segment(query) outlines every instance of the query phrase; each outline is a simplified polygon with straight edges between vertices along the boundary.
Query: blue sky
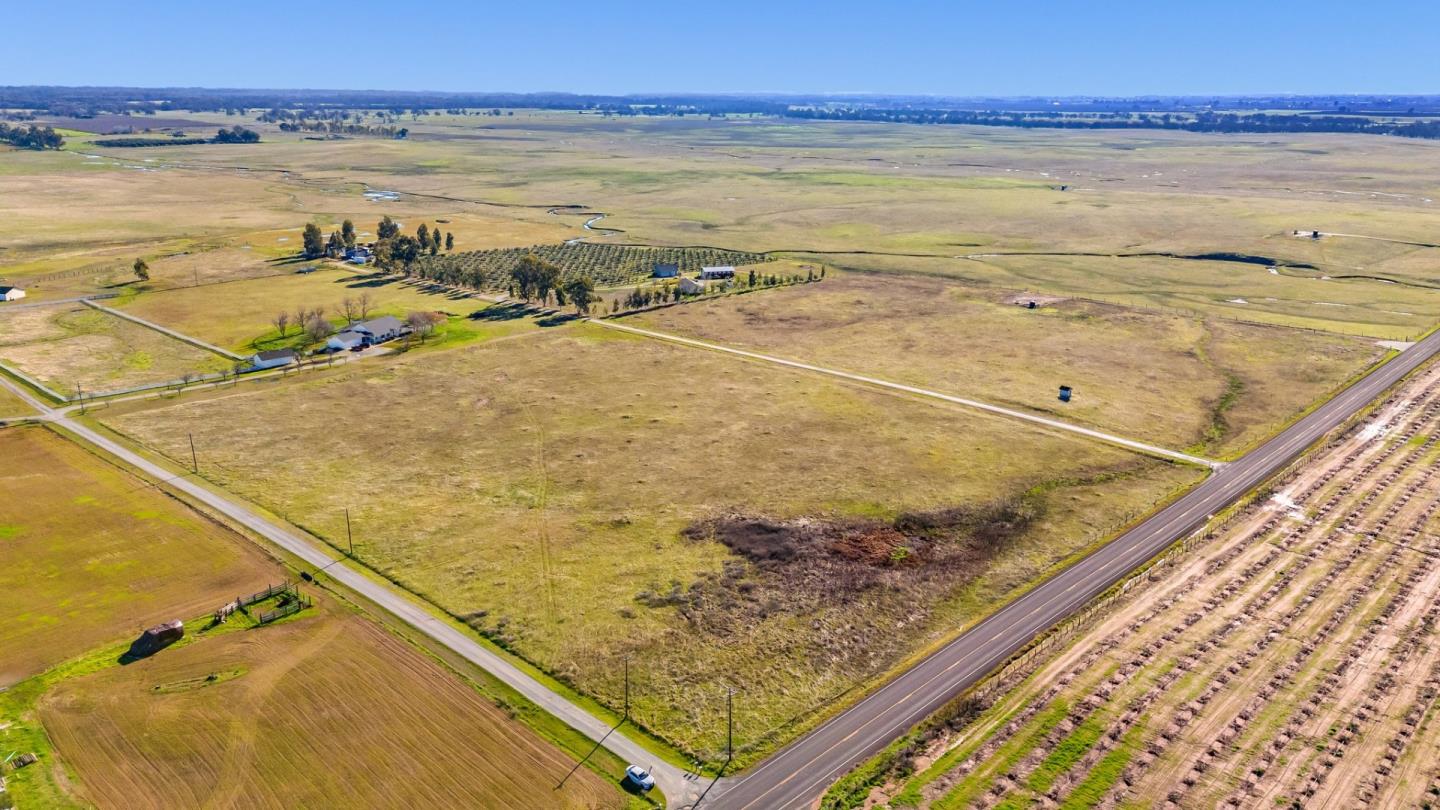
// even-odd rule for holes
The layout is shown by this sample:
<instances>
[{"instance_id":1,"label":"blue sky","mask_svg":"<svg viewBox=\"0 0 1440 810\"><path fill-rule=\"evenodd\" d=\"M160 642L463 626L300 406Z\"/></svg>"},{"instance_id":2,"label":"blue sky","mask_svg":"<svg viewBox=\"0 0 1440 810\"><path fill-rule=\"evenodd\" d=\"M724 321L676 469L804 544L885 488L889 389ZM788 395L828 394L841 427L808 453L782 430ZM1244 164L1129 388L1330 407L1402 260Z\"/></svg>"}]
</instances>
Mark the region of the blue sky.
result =
<instances>
[{"instance_id":1,"label":"blue sky","mask_svg":"<svg viewBox=\"0 0 1440 810\"><path fill-rule=\"evenodd\" d=\"M4 3L0 84L30 84L593 92L857 92L977 95L1440 92L1440 3L1435 0L1245 0L1179 3L1162 0L955 2L834 0L825 3L755 2L751 0L566 2L354 1L327 3L251 1L70 2Z\"/></svg>"}]
</instances>

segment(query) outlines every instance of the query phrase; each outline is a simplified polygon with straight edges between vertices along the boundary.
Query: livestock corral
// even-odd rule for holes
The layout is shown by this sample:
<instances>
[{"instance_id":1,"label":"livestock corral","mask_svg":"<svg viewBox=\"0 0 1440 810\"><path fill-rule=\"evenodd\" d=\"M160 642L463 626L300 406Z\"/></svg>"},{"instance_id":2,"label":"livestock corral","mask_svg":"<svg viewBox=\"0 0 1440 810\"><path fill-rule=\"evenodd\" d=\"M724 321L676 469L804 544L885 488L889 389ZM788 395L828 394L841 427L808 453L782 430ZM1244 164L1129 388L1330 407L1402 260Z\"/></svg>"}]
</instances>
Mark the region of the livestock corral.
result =
<instances>
[{"instance_id":1,"label":"livestock corral","mask_svg":"<svg viewBox=\"0 0 1440 810\"><path fill-rule=\"evenodd\" d=\"M873 806L941 808L976 807L1096 807L1429 806L1440 797L1440 743L1433 730L1440 689L1440 648L1434 632L1440 615L1440 539L1435 533L1440 372L1432 368L1246 513L1228 529L1150 581L1014 689L988 705L966 704L977 717L902 757L906 774L867 797Z\"/></svg>"}]
</instances>

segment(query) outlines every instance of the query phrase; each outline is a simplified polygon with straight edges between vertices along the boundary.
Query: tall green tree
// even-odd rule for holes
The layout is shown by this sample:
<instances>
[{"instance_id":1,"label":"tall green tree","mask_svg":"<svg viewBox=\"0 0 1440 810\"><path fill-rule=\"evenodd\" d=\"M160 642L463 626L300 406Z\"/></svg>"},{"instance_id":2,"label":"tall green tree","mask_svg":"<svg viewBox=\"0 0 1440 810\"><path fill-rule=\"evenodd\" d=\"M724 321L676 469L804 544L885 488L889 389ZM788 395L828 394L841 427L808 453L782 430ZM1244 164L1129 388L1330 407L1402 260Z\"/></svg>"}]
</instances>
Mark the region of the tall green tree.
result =
<instances>
[{"instance_id":1,"label":"tall green tree","mask_svg":"<svg viewBox=\"0 0 1440 810\"><path fill-rule=\"evenodd\" d=\"M511 278L522 300L527 302L538 299L543 305L548 299L551 291L556 287L560 274L559 268L532 253L523 257L511 270Z\"/></svg>"},{"instance_id":2,"label":"tall green tree","mask_svg":"<svg viewBox=\"0 0 1440 810\"><path fill-rule=\"evenodd\" d=\"M352 249L356 246L356 235L353 223L349 218L342 222L341 235L344 246L347 250Z\"/></svg>"},{"instance_id":3,"label":"tall green tree","mask_svg":"<svg viewBox=\"0 0 1440 810\"><path fill-rule=\"evenodd\" d=\"M319 226L312 222L305 225L303 237L303 252L306 257L311 258L317 257L323 254L325 250L324 236Z\"/></svg>"},{"instance_id":4,"label":"tall green tree","mask_svg":"<svg viewBox=\"0 0 1440 810\"><path fill-rule=\"evenodd\" d=\"M431 239L429 229L425 223L421 223L417 230L416 237L419 247L423 251L428 251L431 245Z\"/></svg>"},{"instance_id":5,"label":"tall green tree","mask_svg":"<svg viewBox=\"0 0 1440 810\"><path fill-rule=\"evenodd\" d=\"M390 239L396 236L399 231L399 226L393 221L389 215L385 215L377 226L377 239Z\"/></svg>"},{"instance_id":6,"label":"tall green tree","mask_svg":"<svg viewBox=\"0 0 1440 810\"><path fill-rule=\"evenodd\" d=\"M587 275L578 275L567 280L562 286L564 293L579 314L588 314L593 301L594 281Z\"/></svg>"},{"instance_id":7,"label":"tall green tree","mask_svg":"<svg viewBox=\"0 0 1440 810\"><path fill-rule=\"evenodd\" d=\"M448 252L454 250L454 240L452 232L446 232L445 243L445 250Z\"/></svg>"},{"instance_id":8,"label":"tall green tree","mask_svg":"<svg viewBox=\"0 0 1440 810\"><path fill-rule=\"evenodd\" d=\"M148 265L143 258L137 258L133 263L132 267L134 274L139 281L148 281L150 277Z\"/></svg>"}]
</instances>

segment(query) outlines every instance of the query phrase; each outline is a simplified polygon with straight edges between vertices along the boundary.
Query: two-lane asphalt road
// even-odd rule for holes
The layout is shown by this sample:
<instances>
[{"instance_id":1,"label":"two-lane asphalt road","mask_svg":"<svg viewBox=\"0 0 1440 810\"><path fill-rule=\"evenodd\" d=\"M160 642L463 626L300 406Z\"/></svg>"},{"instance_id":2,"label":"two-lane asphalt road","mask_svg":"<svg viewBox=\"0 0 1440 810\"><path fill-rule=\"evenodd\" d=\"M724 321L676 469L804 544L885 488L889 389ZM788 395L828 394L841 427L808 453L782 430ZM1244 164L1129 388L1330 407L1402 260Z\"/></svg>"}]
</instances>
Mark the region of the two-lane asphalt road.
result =
<instances>
[{"instance_id":1,"label":"two-lane asphalt road","mask_svg":"<svg viewBox=\"0 0 1440 810\"><path fill-rule=\"evenodd\" d=\"M984 677L1038 635L1065 618L1279 470L1317 440L1383 394L1392 385L1440 351L1440 332L1436 332L1375 370L1255 450L1220 469L1192 491L956 638L942 649L761 764L748 775L723 784L723 792L705 802L723 810L781 810L810 807L829 785L858 763L871 756Z\"/></svg>"}]
</instances>

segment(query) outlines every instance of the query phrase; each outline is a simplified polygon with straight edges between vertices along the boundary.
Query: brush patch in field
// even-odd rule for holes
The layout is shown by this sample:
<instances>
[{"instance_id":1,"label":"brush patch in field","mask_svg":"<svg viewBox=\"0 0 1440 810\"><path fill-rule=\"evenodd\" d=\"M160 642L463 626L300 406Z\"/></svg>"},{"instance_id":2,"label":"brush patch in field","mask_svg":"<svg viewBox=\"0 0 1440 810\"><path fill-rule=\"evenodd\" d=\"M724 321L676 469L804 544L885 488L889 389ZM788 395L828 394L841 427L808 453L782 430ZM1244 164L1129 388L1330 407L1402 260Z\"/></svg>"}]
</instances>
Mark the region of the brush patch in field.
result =
<instances>
[{"instance_id":1,"label":"brush patch in field","mask_svg":"<svg viewBox=\"0 0 1440 810\"><path fill-rule=\"evenodd\" d=\"M867 650L875 645L871 637L894 627L887 617L907 603L913 612L926 612L937 580L943 579L949 588L983 572L988 561L1012 539L1026 530L1044 512L1041 495L978 505L903 514L890 521L858 518L806 517L784 520L734 514L707 519L688 526L681 534L694 542L719 542L741 559L727 562L719 573L700 578L686 593L661 596L643 592L636 600L650 606L673 606L696 630L723 637L753 629L755 625L777 613L800 616L814 613L824 605L842 607L878 590L880 600L895 603L893 608L858 619L859 627L842 639L844 646ZM817 653L837 654L838 638L826 638Z\"/></svg>"}]
</instances>

